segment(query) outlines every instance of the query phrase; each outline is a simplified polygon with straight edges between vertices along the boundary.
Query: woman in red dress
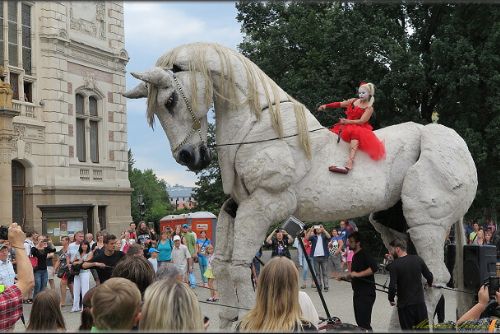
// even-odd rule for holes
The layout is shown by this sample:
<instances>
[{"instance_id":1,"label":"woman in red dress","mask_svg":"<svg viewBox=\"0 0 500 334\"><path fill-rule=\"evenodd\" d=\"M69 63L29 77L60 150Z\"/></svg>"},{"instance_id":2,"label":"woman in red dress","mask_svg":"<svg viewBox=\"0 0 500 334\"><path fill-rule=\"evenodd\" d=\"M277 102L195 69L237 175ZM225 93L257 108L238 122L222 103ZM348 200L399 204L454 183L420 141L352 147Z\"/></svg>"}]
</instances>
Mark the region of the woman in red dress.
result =
<instances>
[{"instance_id":1,"label":"woman in red dress","mask_svg":"<svg viewBox=\"0 0 500 334\"><path fill-rule=\"evenodd\" d=\"M317 109L320 111L330 108L347 108L346 112L347 118L341 118L330 130L336 134L345 141L350 143L350 151L348 160L345 167L341 167L333 165L328 168L332 172L347 174L353 168L353 161L358 148L368 154L374 160L379 160L385 157L385 149L384 145L376 136L373 132L373 128L368 122L374 110L373 107L375 86L371 83L366 83L362 82L358 89L358 99L354 98L344 101L331 103L322 105Z\"/></svg>"}]
</instances>

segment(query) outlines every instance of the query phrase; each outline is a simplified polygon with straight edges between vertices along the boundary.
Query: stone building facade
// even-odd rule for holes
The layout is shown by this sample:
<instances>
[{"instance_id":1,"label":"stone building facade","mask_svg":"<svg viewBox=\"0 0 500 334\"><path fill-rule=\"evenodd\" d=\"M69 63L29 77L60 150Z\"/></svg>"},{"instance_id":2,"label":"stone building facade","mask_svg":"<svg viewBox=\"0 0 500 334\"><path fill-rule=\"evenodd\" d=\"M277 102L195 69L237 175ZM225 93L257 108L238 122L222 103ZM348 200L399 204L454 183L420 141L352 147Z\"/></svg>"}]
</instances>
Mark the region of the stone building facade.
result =
<instances>
[{"instance_id":1,"label":"stone building facade","mask_svg":"<svg viewBox=\"0 0 500 334\"><path fill-rule=\"evenodd\" d=\"M2 79L12 87L12 106L0 106L0 224L16 221L24 225L24 229L46 233L57 243L61 237L80 229L94 233L102 228L116 234L132 221L130 203L131 190L128 175L126 100L120 95L125 89L125 67L129 59L124 44L124 15L122 2L94 1L76 2L3 1L0 5L0 62Z\"/></svg>"}]
</instances>

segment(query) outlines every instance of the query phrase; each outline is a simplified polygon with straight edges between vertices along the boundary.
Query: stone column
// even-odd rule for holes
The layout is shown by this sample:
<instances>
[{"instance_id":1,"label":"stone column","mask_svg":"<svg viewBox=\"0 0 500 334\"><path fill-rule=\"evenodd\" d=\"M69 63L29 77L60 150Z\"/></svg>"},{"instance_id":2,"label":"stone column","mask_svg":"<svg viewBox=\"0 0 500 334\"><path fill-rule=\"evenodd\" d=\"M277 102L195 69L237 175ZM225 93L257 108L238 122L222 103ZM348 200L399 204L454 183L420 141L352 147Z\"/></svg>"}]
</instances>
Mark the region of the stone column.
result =
<instances>
[{"instance_id":1,"label":"stone column","mask_svg":"<svg viewBox=\"0 0 500 334\"><path fill-rule=\"evenodd\" d=\"M15 147L15 133L13 127L13 117L19 115L19 112L12 109L12 90L9 84L0 81L0 191L2 195L0 197L0 224L5 225L12 223L12 180L11 161Z\"/></svg>"}]
</instances>

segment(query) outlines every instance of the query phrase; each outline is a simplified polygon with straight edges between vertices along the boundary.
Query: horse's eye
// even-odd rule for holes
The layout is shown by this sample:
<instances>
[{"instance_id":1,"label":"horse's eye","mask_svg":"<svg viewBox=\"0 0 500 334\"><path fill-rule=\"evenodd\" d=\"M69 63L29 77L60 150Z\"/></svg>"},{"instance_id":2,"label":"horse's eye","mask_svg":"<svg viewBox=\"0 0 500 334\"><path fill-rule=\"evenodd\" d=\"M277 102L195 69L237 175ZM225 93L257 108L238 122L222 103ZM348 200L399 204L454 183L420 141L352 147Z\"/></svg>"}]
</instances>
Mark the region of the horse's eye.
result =
<instances>
[{"instance_id":1,"label":"horse's eye","mask_svg":"<svg viewBox=\"0 0 500 334\"><path fill-rule=\"evenodd\" d=\"M177 101L177 95L174 91L171 96L169 98L165 103L165 107L168 109L174 107Z\"/></svg>"}]
</instances>

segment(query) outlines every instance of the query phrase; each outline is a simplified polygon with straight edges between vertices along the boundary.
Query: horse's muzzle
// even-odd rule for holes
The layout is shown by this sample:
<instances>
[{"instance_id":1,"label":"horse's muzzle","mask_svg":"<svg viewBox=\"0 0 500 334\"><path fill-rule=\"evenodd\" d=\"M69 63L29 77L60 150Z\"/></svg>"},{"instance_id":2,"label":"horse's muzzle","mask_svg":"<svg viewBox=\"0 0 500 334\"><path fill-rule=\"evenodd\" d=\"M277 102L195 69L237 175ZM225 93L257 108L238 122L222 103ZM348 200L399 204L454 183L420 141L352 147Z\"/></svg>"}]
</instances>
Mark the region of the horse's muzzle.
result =
<instances>
[{"instance_id":1,"label":"horse's muzzle","mask_svg":"<svg viewBox=\"0 0 500 334\"><path fill-rule=\"evenodd\" d=\"M196 148L191 145L187 145L180 150L178 154L178 162L186 166L193 171L198 171L203 169L207 167L211 160L211 155L206 145L202 145Z\"/></svg>"}]
</instances>

